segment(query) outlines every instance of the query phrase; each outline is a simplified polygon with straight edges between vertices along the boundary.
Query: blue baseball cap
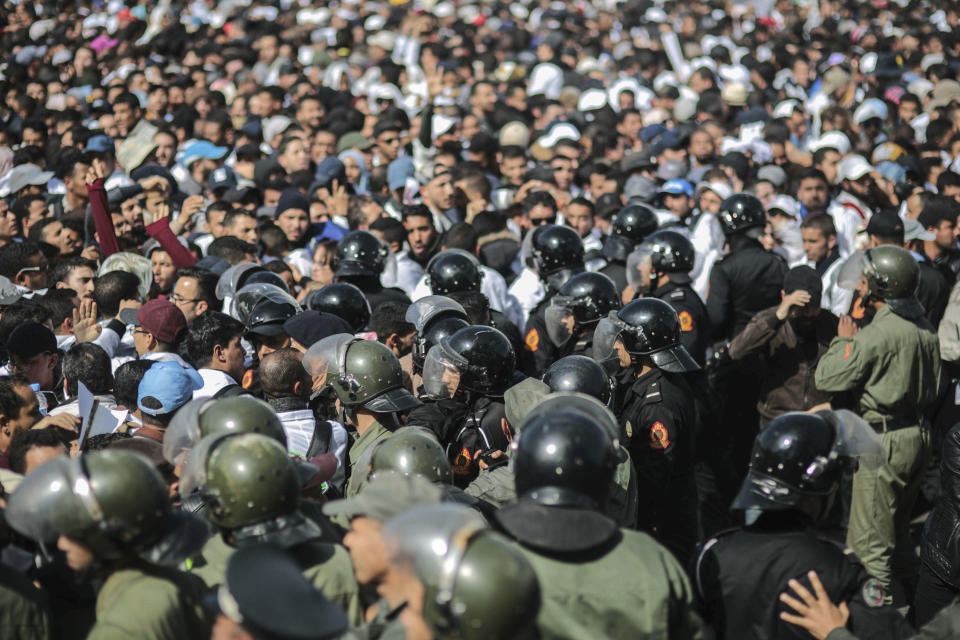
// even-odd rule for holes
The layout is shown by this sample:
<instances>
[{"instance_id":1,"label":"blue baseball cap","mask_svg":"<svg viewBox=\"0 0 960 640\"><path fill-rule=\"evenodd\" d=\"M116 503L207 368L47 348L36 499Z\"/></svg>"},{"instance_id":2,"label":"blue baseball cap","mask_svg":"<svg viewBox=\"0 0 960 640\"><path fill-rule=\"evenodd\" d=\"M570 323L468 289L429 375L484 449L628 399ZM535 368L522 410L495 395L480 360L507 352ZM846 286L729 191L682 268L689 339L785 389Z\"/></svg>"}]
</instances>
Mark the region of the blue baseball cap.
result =
<instances>
[{"instance_id":1,"label":"blue baseball cap","mask_svg":"<svg viewBox=\"0 0 960 640\"><path fill-rule=\"evenodd\" d=\"M682 179L673 179L665 182L660 191L661 194L670 194L677 195L684 194L691 198L694 197L694 189L691 183Z\"/></svg>"},{"instance_id":2,"label":"blue baseball cap","mask_svg":"<svg viewBox=\"0 0 960 640\"><path fill-rule=\"evenodd\" d=\"M414 163L410 156L400 156L389 164L387 169L388 179L388 188L391 191L404 187L407 178L414 177L415 173Z\"/></svg>"},{"instance_id":3,"label":"blue baseball cap","mask_svg":"<svg viewBox=\"0 0 960 640\"><path fill-rule=\"evenodd\" d=\"M211 172L209 179L209 190L214 193L219 189L226 189L237 186L237 181L234 171L228 167L219 167Z\"/></svg>"},{"instance_id":4,"label":"blue baseball cap","mask_svg":"<svg viewBox=\"0 0 960 640\"><path fill-rule=\"evenodd\" d=\"M194 143L184 150L182 161L183 166L189 168L193 161L201 158L208 159L219 159L225 156L229 150L227 147L219 147L210 142L205 140L201 140Z\"/></svg>"},{"instance_id":5,"label":"blue baseball cap","mask_svg":"<svg viewBox=\"0 0 960 640\"><path fill-rule=\"evenodd\" d=\"M192 399L193 392L203 387L204 383L202 378L198 372L191 368L185 368L176 362L168 361L162 361L154 364L146 371L138 387L138 406L140 410L149 415L160 415L172 413ZM161 408L145 407L143 401L148 397L155 399L161 403Z\"/></svg>"},{"instance_id":6,"label":"blue baseball cap","mask_svg":"<svg viewBox=\"0 0 960 640\"><path fill-rule=\"evenodd\" d=\"M95 135L88 139L85 148L87 151L97 153L114 152L114 144L111 138L105 135Z\"/></svg>"}]
</instances>

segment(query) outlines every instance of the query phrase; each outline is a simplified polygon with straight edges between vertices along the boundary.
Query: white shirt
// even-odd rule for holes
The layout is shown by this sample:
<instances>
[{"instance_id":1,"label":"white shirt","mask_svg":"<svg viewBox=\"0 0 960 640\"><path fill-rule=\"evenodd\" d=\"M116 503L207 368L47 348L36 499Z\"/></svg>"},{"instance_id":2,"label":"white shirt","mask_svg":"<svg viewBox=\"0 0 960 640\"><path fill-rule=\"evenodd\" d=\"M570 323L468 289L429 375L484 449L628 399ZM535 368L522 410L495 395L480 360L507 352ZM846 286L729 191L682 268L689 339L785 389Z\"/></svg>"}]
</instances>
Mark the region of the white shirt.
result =
<instances>
[{"instance_id":1,"label":"white shirt","mask_svg":"<svg viewBox=\"0 0 960 640\"><path fill-rule=\"evenodd\" d=\"M511 284L508 291L520 305L522 323L517 323L517 327L525 327L528 316L533 309L546 295L546 288L536 273L528 267L524 267L517 279Z\"/></svg>"},{"instance_id":2,"label":"white shirt","mask_svg":"<svg viewBox=\"0 0 960 640\"><path fill-rule=\"evenodd\" d=\"M395 282L391 284L405 292L415 291L410 297L416 301L417 295L415 289L424 277L424 268L410 256L406 250L396 254L396 265Z\"/></svg>"},{"instance_id":3,"label":"white shirt","mask_svg":"<svg viewBox=\"0 0 960 640\"><path fill-rule=\"evenodd\" d=\"M863 244L866 240L865 235L858 239L858 233L866 228L872 213L871 209L856 197L844 191L839 194L828 206L827 211L833 219L837 234L837 240L842 254L848 254L858 249L864 248Z\"/></svg>"},{"instance_id":4,"label":"white shirt","mask_svg":"<svg viewBox=\"0 0 960 640\"><path fill-rule=\"evenodd\" d=\"M694 246L695 252L695 265L690 274L693 279L692 287L702 299L706 300L710 274L713 264L722 256L725 240L722 230L715 215L704 211L699 217L690 232L690 239Z\"/></svg>"},{"instance_id":5,"label":"white shirt","mask_svg":"<svg viewBox=\"0 0 960 640\"><path fill-rule=\"evenodd\" d=\"M222 389L230 385L236 385L237 383L230 375L222 371L208 368L200 368L198 371L204 382L203 388L193 392L193 399L213 396Z\"/></svg>"},{"instance_id":6,"label":"white shirt","mask_svg":"<svg viewBox=\"0 0 960 640\"><path fill-rule=\"evenodd\" d=\"M854 290L846 289L837 284L840 271L847 258L841 250L841 256L829 266L821 278L823 289L821 299L821 308L829 310L839 317L848 313L853 298ZM805 258L800 264L815 268L815 264Z\"/></svg>"}]
</instances>

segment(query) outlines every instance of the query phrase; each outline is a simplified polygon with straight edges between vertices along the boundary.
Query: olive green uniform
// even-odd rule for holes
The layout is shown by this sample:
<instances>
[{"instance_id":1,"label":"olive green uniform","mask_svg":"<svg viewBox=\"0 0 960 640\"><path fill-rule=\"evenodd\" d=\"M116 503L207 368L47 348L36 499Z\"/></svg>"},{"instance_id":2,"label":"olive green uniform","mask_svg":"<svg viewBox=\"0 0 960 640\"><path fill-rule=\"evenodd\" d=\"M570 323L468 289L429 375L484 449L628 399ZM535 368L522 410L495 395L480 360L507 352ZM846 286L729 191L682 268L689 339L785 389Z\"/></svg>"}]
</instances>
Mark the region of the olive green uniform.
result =
<instances>
[{"instance_id":1,"label":"olive green uniform","mask_svg":"<svg viewBox=\"0 0 960 640\"><path fill-rule=\"evenodd\" d=\"M100 589L96 603L96 622L87 640L179 640L210 637L210 626L202 606L205 585L196 577L176 570L147 565L122 569L111 574Z\"/></svg>"},{"instance_id":2,"label":"olive green uniform","mask_svg":"<svg viewBox=\"0 0 960 640\"><path fill-rule=\"evenodd\" d=\"M51 637L51 616L45 594L39 590L23 575L3 565L0 565L0 638L7 640L45 640Z\"/></svg>"},{"instance_id":3,"label":"olive green uniform","mask_svg":"<svg viewBox=\"0 0 960 640\"><path fill-rule=\"evenodd\" d=\"M359 492L366 480L366 469L368 465L372 445L378 441L389 437L393 433L387 427L378 422L374 422L362 435L358 436L348 451L348 458L350 463L351 473L345 489L345 497L352 497Z\"/></svg>"},{"instance_id":4,"label":"olive green uniform","mask_svg":"<svg viewBox=\"0 0 960 640\"><path fill-rule=\"evenodd\" d=\"M349 555L343 547L315 540L311 540L286 550L297 562L310 582L329 599L336 603L346 612L351 624L358 624L362 619L362 612L359 599L359 592ZM192 573L198 576L210 587L221 584L225 579L227 563L235 549L227 544L219 534L209 539L202 551L202 561L192 569Z\"/></svg>"},{"instance_id":5,"label":"olive green uniform","mask_svg":"<svg viewBox=\"0 0 960 640\"><path fill-rule=\"evenodd\" d=\"M542 602L536 623L542 640L653 639L703 638L703 625L693 606L693 595L686 573L671 553L646 533L621 529L622 538L608 551L602 555L595 550L581 554L559 557L546 556L522 546L524 554L534 569L540 585Z\"/></svg>"},{"instance_id":6,"label":"olive green uniform","mask_svg":"<svg viewBox=\"0 0 960 640\"><path fill-rule=\"evenodd\" d=\"M853 392L860 415L880 433L886 460L881 466L861 464L855 472L847 544L859 557L869 573L879 579L885 588L887 603L891 602L890 589L895 564L904 575L916 576L916 556L910 546L908 530L910 511L919 489L921 475L930 455L928 423L924 415L935 403L941 383L941 366L937 334L925 317L912 321L896 315L888 306L882 306L869 325L851 338L836 337L820 361L815 376L816 387L825 392Z\"/></svg>"},{"instance_id":7,"label":"olive green uniform","mask_svg":"<svg viewBox=\"0 0 960 640\"><path fill-rule=\"evenodd\" d=\"M626 459L618 465L610 497L603 512L623 527L635 529L637 521L638 497L638 484L635 471L628 452L625 448L619 447ZM475 480L466 487L465 493L487 502L497 508L517 501L513 472L506 464L487 471L482 471Z\"/></svg>"},{"instance_id":8,"label":"olive green uniform","mask_svg":"<svg viewBox=\"0 0 960 640\"><path fill-rule=\"evenodd\" d=\"M346 632L339 640L403 640L407 638L406 628L398 619L399 614L402 610L402 606L392 610L386 602L382 599L377 602L376 614L370 621Z\"/></svg>"}]
</instances>

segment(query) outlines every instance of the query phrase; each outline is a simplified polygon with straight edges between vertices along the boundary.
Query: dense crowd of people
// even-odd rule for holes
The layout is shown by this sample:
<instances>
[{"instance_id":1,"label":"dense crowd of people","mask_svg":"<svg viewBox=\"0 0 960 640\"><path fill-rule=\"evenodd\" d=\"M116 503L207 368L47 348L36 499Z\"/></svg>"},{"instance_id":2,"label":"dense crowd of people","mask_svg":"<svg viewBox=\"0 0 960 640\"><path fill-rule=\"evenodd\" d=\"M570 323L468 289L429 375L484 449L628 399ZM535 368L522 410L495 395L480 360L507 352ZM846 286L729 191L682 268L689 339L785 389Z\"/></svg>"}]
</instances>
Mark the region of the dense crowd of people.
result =
<instances>
[{"instance_id":1,"label":"dense crowd of people","mask_svg":"<svg viewBox=\"0 0 960 640\"><path fill-rule=\"evenodd\" d=\"M960 152L960 8L927 0L559 1L388 0L8 2L0 22L0 637L15 638L273 639L928 638L960 638Z\"/></svg>"}]
</instances>

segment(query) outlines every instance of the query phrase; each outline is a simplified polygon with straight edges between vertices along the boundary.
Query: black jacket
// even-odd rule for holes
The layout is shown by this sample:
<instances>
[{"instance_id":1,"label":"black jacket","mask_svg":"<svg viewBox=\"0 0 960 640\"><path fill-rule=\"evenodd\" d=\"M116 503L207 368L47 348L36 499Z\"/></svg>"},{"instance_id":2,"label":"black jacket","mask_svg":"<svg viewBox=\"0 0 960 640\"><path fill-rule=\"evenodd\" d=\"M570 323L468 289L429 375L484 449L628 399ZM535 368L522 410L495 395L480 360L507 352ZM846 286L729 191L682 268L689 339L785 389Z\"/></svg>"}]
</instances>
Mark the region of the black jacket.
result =
<instances>
[{"instance_id":1,"label":"black jacket","mask_svg":"<svg viewBox=\"0 0 960 640\"><path fill-rule=\"evenodd\" d=\"M778 599L781 593L788 590L788 580L796 579L812 592L806 572L815 570L833 602L847 602L851 613L849 626L857 637L874 639L907 637L910 627L894 607L882 605L883 590L879 582L868 574L858 559L839 545L817 534L808 518L798 511L764 512L757 522L741 530L725 533L704 543L694 566L693 581L705 620L713 625L718 640L766 640L809 639L810 635L804 629L781 620L778 615L783 611L792 612Z\"/></svg>"},{"instance_id":2,"label":"black jacket","mask_svg":"<svg viewBox=\"0 0 960 640\"><path fill-rule=\"evenodd\" d=\"M780 303L780 293L788 267L781 258L763 249L758 241L742 236L736 236L731 239L731 253L715 264L712 269L706 305L713 333L714 340L726 340L741 332L757 312Z\"/></svg>"},{"instance_id":3,"label":"black jacket","mask_svg":"<svg viewBox=\"0 0 960 640\"><path fill-rule=\"evenodd\" d=\"M944 438L940 471L940 492L933 508L925 523L921 548L921 561L942 580L960 591L960 528L960 423L950 429Z\"/></svg>"},{"instance_id":4,"label":"black jacket","mask_svg":"<svg viewBox=\"0 0 960 640\"><path fill-rule=\"evenodd\" d=\"M706 307L696 292L691 288L689 284L670 281L652 292L650 296L667 302L677 312L681 328L681 341L683 345L700 366L704 366L706 358L706 350L710 343L711 333L710 322Z\"/></svg>"}]
</instances>

